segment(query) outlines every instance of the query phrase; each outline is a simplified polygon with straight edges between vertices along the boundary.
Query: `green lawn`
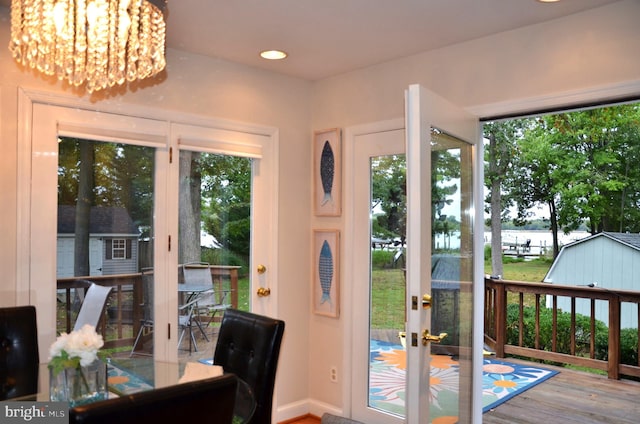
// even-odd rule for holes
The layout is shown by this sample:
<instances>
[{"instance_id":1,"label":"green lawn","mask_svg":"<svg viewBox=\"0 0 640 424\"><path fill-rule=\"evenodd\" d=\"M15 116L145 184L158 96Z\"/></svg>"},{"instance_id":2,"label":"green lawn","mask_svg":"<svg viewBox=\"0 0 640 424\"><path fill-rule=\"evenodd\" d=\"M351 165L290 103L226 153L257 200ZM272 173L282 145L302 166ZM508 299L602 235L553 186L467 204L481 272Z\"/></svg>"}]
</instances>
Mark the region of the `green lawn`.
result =
<instances>
[{"instance_id":1,"label":"green lawn","mask_svg":"<svg viewBox=\"0 0 640 424\"><path fill-rule=\"evenodd\" d=\"M537 259L529 261L506 259L503 265L503 279L508 280L531 282L541 282L550 268L552 261L549 259ZM492 274L490 261L485 261L485 274L491 275Z\"/></svg>"},{"instance_id":2,"label":"green lawn","mask_svg":"<svg viewBox=\"0 0 640 424\"><path fill-rule=\"evenodd\" d=\"M384 266L374 268L372 275L372 283L373 287L371 300L372 308L372 329L403 329L405 317L405 283L403 271L399 269L391 269ZM551 265L551 260L516 261L508 259L504 265L504 279L531 282L541 282ZM491 271L490 263L485 263L485 273L490 275Z\"/></svg>"}]
</instances>

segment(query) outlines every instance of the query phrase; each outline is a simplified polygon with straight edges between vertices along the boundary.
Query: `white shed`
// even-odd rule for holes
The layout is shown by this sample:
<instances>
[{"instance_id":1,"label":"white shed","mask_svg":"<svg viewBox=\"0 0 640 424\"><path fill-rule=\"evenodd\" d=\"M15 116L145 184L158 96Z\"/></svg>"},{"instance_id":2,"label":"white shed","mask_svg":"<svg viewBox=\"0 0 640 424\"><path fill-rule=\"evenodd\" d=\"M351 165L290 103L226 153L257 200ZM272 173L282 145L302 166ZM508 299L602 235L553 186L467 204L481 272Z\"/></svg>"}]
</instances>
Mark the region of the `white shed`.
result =
<instances>
[{"instance_id":1,"label":"white shed","mask_svg":"<svg viewBox=\"0 0 640 424\"><path fill-rule=\"evenodd\" d=\"M567 285L588 286L593 284L601 288L640 291L640 234L603 232L566 245L562 249L544 278L544 282ZM637 328L638 312L636 305L623 302L621 310L621 328ZM608 325L608 311L606 302L596 301L596 318ZM576 312L588 316L590 315L590 301L586 299L576 299ZM567 313L571 310L570 299L565 297L558 297L558 307ZM547 296L547 306L551 308L552 302L551 296Z\"/></svg>"},{"instance_id":2,"label":"white shed","mask_svg":"<svg viewBox=\"0 0 640 424\"><path fill-rule=\"evenodd\" d=\"M138 271L138 241L140 233L126 209L122 207L92 207L90 213L90 238L89 243L90 255L90 275L108 275L134 273ZM74 276L75 206L71 205L58 205L57 266L57 278L70 277Z\"/></svg>"}]
</instances>

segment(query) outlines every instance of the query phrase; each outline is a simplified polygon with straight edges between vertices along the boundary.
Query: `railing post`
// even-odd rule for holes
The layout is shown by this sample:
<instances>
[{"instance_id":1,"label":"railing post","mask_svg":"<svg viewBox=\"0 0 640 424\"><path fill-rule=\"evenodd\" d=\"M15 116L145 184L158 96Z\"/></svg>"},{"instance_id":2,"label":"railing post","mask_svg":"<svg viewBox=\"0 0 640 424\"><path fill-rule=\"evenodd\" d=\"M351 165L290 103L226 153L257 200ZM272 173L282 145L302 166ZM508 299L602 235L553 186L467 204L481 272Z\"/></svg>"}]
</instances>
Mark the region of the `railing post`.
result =
<instances>
[{"instance_id":1,"label":"railing post","mask_svg":"<svg viewBox=\"0 0 640 424\"><path fill-rule=\"evenodd\" d=\"M495 302L495 328L496 344L495 349L496 357L503 358L505 357L504 347L506 340L506 291L503 283L496 281Z\"/></svg>"},{"instance_id":2,"label":"railing post","mask_svg":"<svg viewBox=\"0 0 640 424\"><path fill-rule=\"evenodd\" d=\"M619 379L619 374L621 357L620 346L621 307L620 297L616 296L612 296L609 300L609 324L608 347L608 378L613 379Z\"/></svg>"}]
</instances>

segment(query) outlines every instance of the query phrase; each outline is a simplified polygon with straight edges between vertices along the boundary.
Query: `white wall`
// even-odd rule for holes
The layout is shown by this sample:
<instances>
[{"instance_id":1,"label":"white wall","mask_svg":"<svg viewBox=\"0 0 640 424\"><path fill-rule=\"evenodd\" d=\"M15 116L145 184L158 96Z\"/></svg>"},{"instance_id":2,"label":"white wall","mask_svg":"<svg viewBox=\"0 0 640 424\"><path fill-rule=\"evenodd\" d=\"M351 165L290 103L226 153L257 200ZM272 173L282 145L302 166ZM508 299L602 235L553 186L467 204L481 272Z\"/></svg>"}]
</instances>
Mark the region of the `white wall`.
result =
<instances>
[{"instance_id":1,"label":"white wall","mask_svg":"<svg viewBox=\"0 0 640 424\"><path fill-rule=\"evenodd\" d=\"M307 367L309 286L306 282L310 259L307 252L310 241L310 177L308 173L311 141L310 108L311 83L297 79L174 50L167 50L167 71L153 80L145 81L128 89L118 89L110 95L99 93L89 99L97 108L121 104L136 105L198 115L278 128L280 152L279 198L279 224L284 230L279 233L279 274L278 289L273 291L279 307L279 317L285 320L287 326L283 343L278 378L279 383L277 395L280 406L306 400L308 384ZM82 96L82 91L70 89L54 78L45 78L29 70L23 70L12 59L8 50L10 26L8 9L0 6L0 142L3 150L0 157L0 232L2 239L0 246L0 268L3 272L0 288L0 306L16 304L16 282L17 164L17 92L20 87L74 97Z\"/></svg>"},{"instance_id":2,"label":"white wall","mask_svg":"<svg viewBox=\"0 0 640 424\"><path fill-rule=\"evenodd\" d=\"M92 98L96 105L118 103L134 104L276 127L280 137L279 267L278 298L279 314L287 323L279 371L278 401L283 419L305 412L310 398L317 414L323 408L348 410L349 384L343 353L350 343L342 337L350 325L349 282L342 281L343 292L340 319L311 315L309 294L310 264L310 233L313 228L343 228L344 215L338 218L314 218L311 208L311 139L313 130L362 124L403 117L403 91L410 83L419 83L458 104L489 115L496 111L559 102L554 96L576 91L575 100L603 95L602 87L609 87L611 92L636 90L640 72L640 58L638 54L640 1L626 0L605 7L544 24L509 32L379 65L312 84L295 79L169 49L167 72L162 76L111 96ZM8 46L9 12L0 6L0 139L2 146L0 161L0 231L4 239L0 249L0 268L4 273L0 290L0 305L15 304L16 247L16 176L17 140L17 87L21 86L71 95L79 95L55 80L48 80L19 68L9 56ZM327 369L336 364L342 385L329 382ZM350 265L342 262L341 273Z\"/></svg>"},{"instance_id":3,"label":"white wall","mask_svg":"<svg viewBox=\"0 0 640 424\"><path fill-rule=\"evenodd\" d=\"M418 83L482 117L534 108L557 106L631 93L640 94L640 56L637 49L640 44L640 1L626 0L554 21L503 33L386 63L318 82L313 87L312 125L314 129L333 127L346 127L403 117L404 91L410 83ZM349 414L349 363L343 359L343 350L349 346L349 333L351 302L358 301L349 295L349 287L356 283L352 281L342 281L341 320L312 316L310 331L313 336L310 340L310 397L316 401L316 409L328 405ZM341 219L311 218L312 226L344 229L344 213ZM341 364L338 370L344 384L339 387L329 381L327 370L334 364Z\"/></svg>"}]
</instances>

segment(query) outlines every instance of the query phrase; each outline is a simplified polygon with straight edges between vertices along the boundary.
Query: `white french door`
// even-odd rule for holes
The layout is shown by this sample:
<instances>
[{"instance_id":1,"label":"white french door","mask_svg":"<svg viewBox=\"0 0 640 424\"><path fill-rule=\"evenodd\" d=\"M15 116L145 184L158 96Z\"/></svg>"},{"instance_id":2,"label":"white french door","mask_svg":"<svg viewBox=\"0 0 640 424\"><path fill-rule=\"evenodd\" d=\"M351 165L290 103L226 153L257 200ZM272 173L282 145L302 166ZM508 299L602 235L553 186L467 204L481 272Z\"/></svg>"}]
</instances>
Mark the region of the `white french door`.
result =
<instances>
[{"instance_id":1,"label":"white french door","mask_svg":"<svg viewBox=\"0 0 640 424\"><path fill-rule=\"evenodd\" d=\"M353 389L351 403L352 417L371 423L426 423L441 419L445 422L481 422L481 416L475 398L480 378L476 378L481 362L482 328L473 324L481 322L481 308L474 308L474 294L481 293L482 269L482 240L474 236L474 223L478 218L477 204L481 200L474 189L474 181L481 181L477 172L477 119L418 86L411 86L406 93L406 115L404 124L396 122L389 126L353 135L353 171L354 175L353 226L354 300L353 331L352 381ZM373 264L372 257L380 238L375 234L373 219L377 214L372 199L379 182L373 181L377 165L390 159L406 161L406 249L394 255L393 266L402 268L404 280L392 275L393 270L379 271ZM399 314L405 316L406 347L393 337L398 328L375 318L379 312L380 294L385 284L404 290L404 303L399 305L391 298L387 308L398 309L392 322L397 322ZM425 341L425 329L435 341ZM444 363L447 372L438 373L438 367ZM392 175L386 167L382 174ZM397 244L392 249L405 249ZM395 365L386 367L385 360ZM431 361L436 372L431 374ZM395 261L402 256L407 261ZM480 252L478 260L474 252Z\"/></svg>"},{"instance_id":2,"label":"white french door","mask_svg":"<svg viewBox=\"0 0 640 424\"><path fill-rule=\"evenodd\" d=\"M477 154L478 132L479 125L477 119L444 99L417 85L411 85L405 95L407 167L407 423L427 423L434 415L436 393L430 392L430 361L438 355L449 356L458 362L457 412L458 422L465 423L482 421L473 395L480 395L476 388L480 378L476 378L482 363L482 319L475 319L482 309L477 307L482 292L482 241L479 234L474 236L474 223L478 222L482 228L482 198L474 188L482 186L482 180L478 178L477 165L481 163ZM458 246L438 245L435 240L438 233L459 236ZM434 338L448 332L446 337L437 343L424 340L427 330ZM444 309L440 302L448 303Z\"/></svg>"},{"instance_id":3,"label":"white french door","mask_svg":"<svg viewBox=\"0 0 640 424\"><path fill-rule=\"evenodd\" d=\"M277 272L277 222L276 218L277 196L273 189L277 184L277 131L270 128L241 126L218 121L204 122L199 118L181 117L185 124L177 124L156 110L146 111L158 118L142 118L128 115L122 110L112 113L82 109L88 105L70 105L52 106L48 98L40 99L37 93L21 94L19 174L19 198L18 247L19 253L17 295L19 304L31 304L37 307L41 360L46 363L48 348L56 336L56 209L59 137L70 137L117 145L136 146L148 150L153 164L152 221L154 284L153 299L155 328L169 331L154 331L153 350L155 358L164 361L177 361L178 315L177 274L178 203L179 151L183 149L244 157L251 161L251 239L249 273L249 307L257 313L272 315L277 314L275 296L257 297L256 290L260 287L269 287L272 293L276 290ZM140 113L140 108L130 108L131 115ZM267 272L257 273L258 265L263 265Z\"/></svg>"}]
</instances>

